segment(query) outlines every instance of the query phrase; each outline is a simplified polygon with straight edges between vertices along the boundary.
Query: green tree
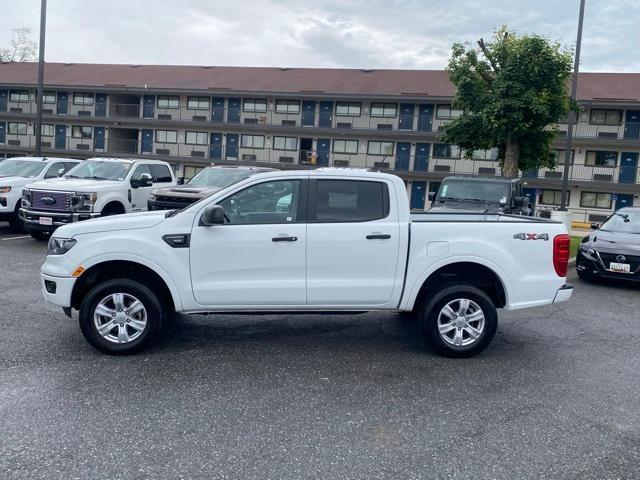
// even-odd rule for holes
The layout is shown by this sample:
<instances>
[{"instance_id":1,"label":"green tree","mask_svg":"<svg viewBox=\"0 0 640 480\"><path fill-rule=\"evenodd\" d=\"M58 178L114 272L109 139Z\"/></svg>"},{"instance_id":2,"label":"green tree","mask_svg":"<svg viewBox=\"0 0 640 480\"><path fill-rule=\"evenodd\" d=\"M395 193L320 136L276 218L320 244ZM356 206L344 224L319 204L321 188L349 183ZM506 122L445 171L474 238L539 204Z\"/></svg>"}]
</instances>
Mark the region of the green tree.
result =
<instances>
[{"instance_id":1,"label":"green tree","mask_svg":"<svg viewBox=\"0 0 640 480\"><path fill-rule=\"evenodd\" d=\"M31 29L26 27L21 28L16 28L12 29L13 34L7 48L0 48L0 63L34 61L36 58L37 43L30 38Z\"/></svg>"},{"instance_id":2,"label":"green tree","mask_svg":"<svg viewBox=\"0 0 640 480\"><path fill-rule=\"evenodd\" d=\"M518 170L555 166L556 158L551 152L550 146L557 133L556 124L566 118L573 105L567 92L572 68L572 53L560 45L537 35L518 36L504 27L494 33L492 40L486 43L482 38L477 42L478 48L459 43L454 44L447 69L450 79L457 89L453 104L464 111L461 116L453 120L445 127L442 139L448 143L457 144L469 158L474 150L498 148L503 176L518 176Z\"/></svg>"}]
</instances>

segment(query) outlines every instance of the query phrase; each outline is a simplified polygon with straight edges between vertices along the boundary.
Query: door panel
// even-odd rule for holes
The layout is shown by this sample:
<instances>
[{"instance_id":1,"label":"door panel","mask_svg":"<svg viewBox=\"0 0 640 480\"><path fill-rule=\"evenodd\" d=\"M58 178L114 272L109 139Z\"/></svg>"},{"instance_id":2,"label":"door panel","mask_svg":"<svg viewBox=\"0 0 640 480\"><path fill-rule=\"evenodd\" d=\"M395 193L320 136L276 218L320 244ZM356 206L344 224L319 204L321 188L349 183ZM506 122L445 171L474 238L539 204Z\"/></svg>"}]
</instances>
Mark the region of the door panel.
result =
<instances>
[{"instance_id":1,"label":"door panel","mask_svg":"<svg viewBox=\"0 0 640 480\"><path fill-rule=\"evenodd\" d=\"M316 101L302 101L302 126L315 126L315 111Z\"/></svg>"},{"instance_id":2,"label":"door panel","mask_svg":"<svg viewBox=\"0 0 640 480\"><path fill-rule=\"evenodd\" d=\"M433 104L420 104L419 107L418 126L418 130L423 131L432 131L433 115Z\"/></svg>"},{"instance_id":3,"label":"door panel","mask_svg":"<svg viewBox=\"0 0 640 480\"><path fill-rule=\"evenodd\" d=\"M141 132L141 153L153 153L153 134L154 134L152 129L143 129Z\"/></svg>"},{"instance_id":4,"label":"door panel","mask_svg":"<svg viewBox=\"0 0 640 480\"><path fill-rule=\"evenodd\" d=\"M425 205L426 193L426 182L412 181L411 190L410 209L424 210Z\"/></svg>"},{"instance_id":5,"label":"door panel","mask_svg":"<svg viewBox=\"0 0 640 480\"><path fill-rule=\"evenodd\" d=\"M55 149L65 149L66 145L66 131L67 127L64 125L55 125Z\"/></svg>"},{"instance_id":6,"label":"door panel","mask_svg":"<svg viewBox=\"0 0 640 480\"><path fill-rule=\"evenodd\" d=\"M215 160L222 160L222 133L211 133L210 138L210 159Z\"/></svg>"},{"instance_id":7,"label":"door panel","mask_svg":"<svg viewBox=\"0 0 640 480\"><path fill-rule=\"evenodd\" d=\"M212 97L212 122L217 123L222 123L224 119L224 105L225 99L221 97Z\"/></svg>"},{"instance_id":8,"label":"door panel","mask_svg":"<svg viewBox=\"0 0 640 480\"><path fill-rule=\"evenodd\" d=\"M624 207L633 206L634 196L635 195L629 194L617 194L617 197L615 201L615 210L617 210Z\"/></svg>"},{"instance_id":9,"label":"door panel","mask_svg":"<svg viewBox=\"0 0 640 480\"><path fill-rule=\"evenodd\" d=\"M105 127L94 127L94 149L97 150L104 150L105 146Z\"/></svg>"},{"instance_id":10,"label":"door panel","mask_svg":"<svg viewBox=\"0 0 640 480\"><path fill-rule=\"evenodd\" d=\"M8 91L3 89L1 90L0 91L0 112L5 112L7 111Z\"/></svg>"},{"instance_id":11,"label":"door panel","mask_svg":"<svg viewBox=\"0 0 640 480\"><path fill-rule=\"evenodd\" d=\"M68 112L68 92L57 91L57 114L60 115L66 115Z\"/></svg>"},{"instance_id":12,"label":"door panel","mask_svg":"<svg viewBox=\"0 0 640 480\"><path fill-rule=\"evenodd\" d=\"M635 183L636 181L638 166L638 152L622 152L620 162L619 183Z\"/></svg>"},{"instance_id":13,"label":"door panel","mask_svg":"<svg viewBox=\"0 0 640 480\"><path fill-rule=\"evenodd\" d=\"M225 158L229 159L238 160L238 142L239 134L226 134L226 153Z\"/></svg>"},{"instance_id":14,"label":"door panel","mask_svg":"<svg viewBox=\"0 0 640 480\"><path fill-rule=\"evenodd\" d=\"M147 210L147 202L151 194L151 191L158 187L153 185L149 187L131 188L131 209L134 211L140 211ZM129 180L133 179L140 180L142 174L146 174L152 177L150 168L148 164L139 164L132 173Z\"/></svg>"},{"instance_id":15,"label":"door panel","mask_svg":"<svg viewBox=\"0 0 640 480\"><path fill-rule=\"evenodd\" d=\"M408 171L409 167L411 147L411 143L405 142L398 142L397 145L395 166L395 170L400 171Z\"/></svg>"},{"instance_id":16,"label":"door panel","mask_svg":"<svg viewBox=\"0 0 640 480\"><path fill-rule=\"evenodd\" d=\"M330 139L317 139L317 166L329 166L330 146L331 144Z\"/></svg>"},{"instance_id":17,"label":"door panel","mask_svg":"<svg viewBox=\"0 0 640 480\"><path fill-rule=\"evenodd\" d=\"M333 113L333 102L327 101L320 101L319 104L319 127L323 127L330 128L332 127Z\"/></svg>"},{"instance_id":18,"label":"door panel","mask_svg":"<svg viewBox=\"0 0 640 480\"><path fill-rule=\"evenodd\" d=\"M156 99L155 95L143 95L143 118L155 118L155 107Z\"/></svg>"},{"instance_id":19,"label":"door panel","mask_svg":"<svg viewBox=\"0 0 640 480\"><path fill-rule=\"evenodd\" d=\"M107 95L104 93L96 93L95 100L96 104L95 105L95 117L105 117L106 115L107 99Z\"/></svg>"},{"instance_id":20,"label":"door panel","mask_svg":"<svg viewBox=\"0 0 640 480\"><path fill-rule=\"evenodd\" d=\"M228 123L240 123L241 109L241 98L228 98L228 112L227 119Z\"/></svg>"},{"instance_id":21,"label":"door panel","mask_svg":"<svg viewBox=\"0 0 640 480\"><path fill-rule=\"evenodd\" d=\"M400 104L400 109L399 124L398 128L401 130L413 130L414 110L414 104Z\"/></svg>"},{"instance_id":22,"label":"door panel","mask_svg":"<svg viewBox=\"0 0 640 480\"><path fill-rule=\"evenodd\" d=\"M430 151L430 143L417 143L416 147L413 171L422 171L426 172L428 169L428 163Z\"/></svg>"},{"instance_id":23,"label":"door panel","mask_svg":"<svg viewBox=\"0 0 640 480\"><path fill-rule=\"evenodd\" d=\"M625 118L625 125L624 138L633 138L635 139L640 138L640 111L636 110L627 110Z\"/></svg>"},{"instance_id":24,"label":"door panel","mask_svg":"<svg viewBox=\"0 0 640 480\"><path fill-rule=\"evenodd\" d=\"M6 122L0 122L0 144L4 144L6 140Z\"/></svg>"}]
</instances>

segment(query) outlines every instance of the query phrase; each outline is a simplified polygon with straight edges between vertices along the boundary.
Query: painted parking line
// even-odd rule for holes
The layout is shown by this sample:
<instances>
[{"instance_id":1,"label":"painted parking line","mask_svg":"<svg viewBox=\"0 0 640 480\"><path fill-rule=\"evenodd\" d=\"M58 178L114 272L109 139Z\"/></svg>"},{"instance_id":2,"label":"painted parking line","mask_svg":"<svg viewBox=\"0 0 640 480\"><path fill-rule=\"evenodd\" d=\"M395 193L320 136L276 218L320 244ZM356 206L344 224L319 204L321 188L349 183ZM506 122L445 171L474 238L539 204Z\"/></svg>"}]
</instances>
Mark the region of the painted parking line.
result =
<instances>
[{"instance_id":1,"label":"painted parking line","mask_svg":"<svg viewBox=\"0 0 640 480\"><path fill-rule=\"evenodd\" d=\"M14 240L18 239L31 238L30 234L25 236L19 236L15 237L3 238L2 241Z\"/></svg>"}]
</instances>

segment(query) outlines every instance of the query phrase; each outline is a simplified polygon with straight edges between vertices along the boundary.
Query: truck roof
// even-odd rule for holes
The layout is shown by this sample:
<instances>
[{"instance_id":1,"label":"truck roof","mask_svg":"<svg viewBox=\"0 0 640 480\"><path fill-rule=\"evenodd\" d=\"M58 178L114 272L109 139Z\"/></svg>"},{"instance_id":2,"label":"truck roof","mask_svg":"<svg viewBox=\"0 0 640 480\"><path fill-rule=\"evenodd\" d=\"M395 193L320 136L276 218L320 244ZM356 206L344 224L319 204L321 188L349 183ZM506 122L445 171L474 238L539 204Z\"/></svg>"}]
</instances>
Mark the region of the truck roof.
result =
<instances>
[{"instance_id":1,"label":"truck roof","mask_svg":"<svg viewBox=\"0 0 640 480\"><path fill-rule=\"evenodd\" d=\"M448 180L459 181L488 182L511 183L519 183L520 179L516 177L504 177L470 176L459 175L457 176L449 176L445 177L442 181Z\"/></svg>"},{"instance_id":2,"label":"truck roof","mask_svg":"<svg viewBox=\"0 0 640 480\"><path fill-rule=\"evenodd\" d=\"M350 177L375 178L400 179L396 175L360 168L355 168L325 167L309 170L276 170L257 174L256 177L279 177L283 176L310 177L333 177L337 176Z\"/></svg>"},{"instance_id":3,"label":"truck roof","mask_svg":"<svg viewBox=\"0 0 640 480\"><path fill-rule=\"evenodd\" d=\"M165 161L148 158L128 158L106 157L92 157L87 159L88 160L98 161L113 162L130 162L128 163L142 162L156 164L160 164L167 165L169 164Z\"/></svg>"},{"instance_id":4,"label":"truck roof","mask_svg":"<svg viewBox=\"0 0 640 480\"><path fill-rule=\"evenodd\" d=\"M81 162L82 160L63 157L57 157L45 156L39 157L26 156L22 157L13 157L7 158L7 160L12 159L10 160L33 161L35 162L40 161L44 162L61 161L70 161Z\"/></svg>"}]
</instances>

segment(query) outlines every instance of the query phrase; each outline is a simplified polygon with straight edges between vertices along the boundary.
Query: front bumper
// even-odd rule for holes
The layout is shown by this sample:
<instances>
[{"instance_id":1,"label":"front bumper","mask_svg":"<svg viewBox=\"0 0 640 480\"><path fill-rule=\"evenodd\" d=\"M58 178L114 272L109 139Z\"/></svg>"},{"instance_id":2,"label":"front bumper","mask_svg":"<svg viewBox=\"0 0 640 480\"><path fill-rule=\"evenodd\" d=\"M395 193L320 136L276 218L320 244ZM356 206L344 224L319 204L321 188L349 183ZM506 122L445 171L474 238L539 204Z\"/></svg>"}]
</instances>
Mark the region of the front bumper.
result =
<instances>
[{"instance_id":1,"label":"front bumper","mask_svg":"<svg viewBox=\"0 0 640 480\"><path fill-rule=\"evenodd\" d=\"M599 252L596 251L595 255L589 255L579 250L576 257L576 270L592 277L604 278L637 282L640 282L640 264L632 263L631 272L629 273L623 273L610 271L603 260Z\"/></svg>"},{"instance_id":2,"label":"front bumper","mask_svg":"<svg viewBox=\"0 0 640 480\"><path fill-rule=\"evenodd\" d=\"M50 304L65 308L71 307L71 301L73 288L77 279L72 277L59 277L46 274L41 272L41 286L44 299Z\"/></svg>"},{"instance_id":3,"label":"front bumper","mask_svg":"<svg viewBox=\"0 0 640 480\"><path fill-rule=\"evenodd\" d=\"M59 227L67 224L100 217L100 213L96 212L52 212L33 210L20 208L20 217L26 230L52 231ZM48 218L52 219L52 225L42 225L40 218Z\"/></svg>"}]
</instances>

